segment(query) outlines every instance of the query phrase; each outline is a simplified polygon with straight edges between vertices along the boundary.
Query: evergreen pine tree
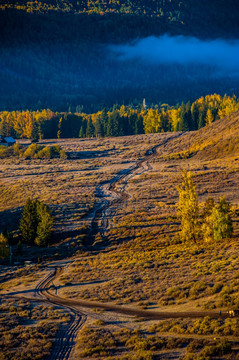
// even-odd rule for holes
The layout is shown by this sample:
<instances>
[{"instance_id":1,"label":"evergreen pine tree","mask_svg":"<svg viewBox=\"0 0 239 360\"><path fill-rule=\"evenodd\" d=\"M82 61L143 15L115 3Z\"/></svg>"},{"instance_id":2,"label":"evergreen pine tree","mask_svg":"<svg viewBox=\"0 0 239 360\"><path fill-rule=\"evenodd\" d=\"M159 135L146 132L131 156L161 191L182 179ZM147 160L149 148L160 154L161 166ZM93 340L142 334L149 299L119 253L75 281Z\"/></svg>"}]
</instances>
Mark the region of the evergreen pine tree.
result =
<instances>
[{"instance_id":1,"label":"evergreen pine tree","mask_svg":"<svg viewBox=\"0 0 239 360\"><path fill-rule=\"evenodd\" d=\"M187 115L185 104L182 102L179 113L179 122L177 124L177 131L189 131L188 117L188 113Z\"/></svg>"},{"instance_id":2,"label":"evergreen pine tree","mask_svg":"<svg viewBox=\"0 0 239 360\"><path fill-rule=\"evenodd\" d=\"M94 136L95 134L95 130L91 117L90 117L87 123L86 132L86 137L89 137L90 138Z\"/></svg>"},{"instance_id":3,"label":"evergreen pine tree","mask_svg":"<svg viewBox=\"0 0 239 360\"><path fill-rule=\"evenodd\" d=\"M143 120L142 116L140 116L138 115L136 120L135 123L135 129L134 133L137 134L144 134L144 131Z\"/></svg>"},{"instance_id":4,"label":"evergreen pine tree","mask_svg":"<svg viewBox=\"0 0 239 360\"><path fill-rule=\"evenodd\" d=\"M99 116L96 121L95 126L95 133L96 137L103 137L103 125L101 121L101 117Z\"/></svg>"},{"instance_id":5,"label":"evergreen pine tree","mask_svg":"<svg viewBox=\"0 0 239 360\"><path fill-rule=\"evenodd\" d=\"M100 116L101 117L101 121L103 129L103 136L106 136L108 124L108 116L107 112L105 108L103 108L103 109Z\"/></svg>"},{"instance_id":6,"label":"evergreen pine tree","mask_svg":"<svg viewBox=\"0 0 239 360\"><path fill-rule=\"evenodd\" d=\"M194 102L191 107L191 120L192 126L191 130L196 130L200 127L198 127L199 119L199 113L198 104L195 102Z\"/></svg>"},{"instance_id":7,"label":"evergreen pine tree","mask_svg":"<svg viewBox=\"0 0 239 360\"><path fill-rule=\"evenodd\" d=\"M80 127L79 134L79 138L84 138L85 137L83 125Z\"/></svg>"},{"instance_id":8,"label":"evergreen pine tree","mask_svg":"<svg viewBox=\"0 0 239 360\"><path fill-rule=\"evenodd\" d=\"M53 221L49 207L43 203L37 200L32 200L29 198L26 202L20 223L20 228L19 228L21 236L22 242L32 245L35 244L39 246L45 246L50 237L51 231L52 231Z\"/></svg>"},{"instance_id":9,"label":"evergreen pine tree","mask_svg":"<svg viewBox=\"0 0 239 360\"><path fill-rule=\"evenodd\" d=\"M24 207L23 213L20 222L20 226L19 228L21 236L23 242L29 244L33 244L36 237L37 222L36 205L35 201L33 201L29 198L28 198Z\"/></svg>"},{"instance_id":10,"label":"evergreen pine tree","mask_svg":"<svg viewBox=\"0 0 239 360\"><path fill-rule=\"evenodd\" d=\"M39 127L37 123L36 122L35 120L33 123L32 132L31 136L32 142L38 142L39 138Z\"/></svg>"},{"instance_id":11,"label":"evergreen pine tree","mask_svg":"<svg viewBox=\"0 0 239 360\"><path fill-rule=\"evenodd\" d=\"M122 135L122 130L120 122L120 116L118 111L116 110L115 109L109 117L108 123L106 136L118 136Z\"/></svg>"},{"instance_id":12,"label":"evergreen pine tree","mask_svg":"<svg viewBox=\"0 0 239 360\"><path fill-rule=\"evenodd\" d=\"M53 222L53 218L51 214L50 210L48 206L42 203L38 202L37 205L36 209L37 213L37 217L38 221L36 233L35 244L39 246L46 246L50 238L52 230Z\"/></svg>"},{"instance_id":13,"label":"evergreen pine tree","mask_svg":"<svg viewBox=\"0 0 239 360\"><path fill-rule=\"evenodd\" d=\"M199 129L205 126L206 124L205 120L207 112L207 108L205 107L201 110L200 111L199 116L198 129Z\"/></svg>"}]
</instances>

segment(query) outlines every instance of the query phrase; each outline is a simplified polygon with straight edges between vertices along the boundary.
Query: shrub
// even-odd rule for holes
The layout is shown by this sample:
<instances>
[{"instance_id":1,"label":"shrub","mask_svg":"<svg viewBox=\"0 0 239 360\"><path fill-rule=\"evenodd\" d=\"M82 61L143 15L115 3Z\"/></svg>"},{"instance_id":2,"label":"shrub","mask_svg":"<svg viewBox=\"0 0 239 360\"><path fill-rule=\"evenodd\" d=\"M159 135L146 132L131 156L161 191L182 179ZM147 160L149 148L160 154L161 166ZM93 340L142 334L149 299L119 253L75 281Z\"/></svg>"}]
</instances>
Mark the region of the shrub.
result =
<instances>
[{"instance_id":1,"label":"shrub","mask_svg":"<svg viewBox=\"0 0 239 360\"><path fill-rule=\"evenodd\" d=\"M48 159L52 158L53 151L52 153L51 147L47 147L47 146L45 147L39 151L36 155L36 157L40 159L44 158L48 158Z\"/></svg>"},{"instance_id":2,"label":"shrub","mask_svg":"<svg viewBox=\"0 0 239 360\"><path fill-rule=\"evenodd\" d=\"M60 154L60 158L65 159L67 159L67 155L64 149L61 149L59 153Z\"/></svg>"},{"instance_id":3,"label":"shrub","mask_svg":"<svg viewBox=\"0 0 239 360\"><path fill-rule=\"evenodd\" d=\"M22 145L18 144L20 143L15 143L13 146L13 154L16 156L21 156L23 151L23 149Z\"/></svg>"},{"instance_id":4,"label":"shrub","mask_svg":"<svg viewBox=\"0 0 239 360\"><path fill-rule=\"evenodd\" d=\"M11 154L11 149L5 146L1 145L0 146L0 158L5 158L10 156Z\"/></svg>"},{"instance_id":5,"label":"shrub","mask_svg":"<svg viewBox=\"0 0 239 360\"><path fill-rule=\"evenodd\" d=\"M25 151L23 155L26 158L33 158L41 148L40 146L35 143L32 143Z\"/></svg>"}]
</instances>

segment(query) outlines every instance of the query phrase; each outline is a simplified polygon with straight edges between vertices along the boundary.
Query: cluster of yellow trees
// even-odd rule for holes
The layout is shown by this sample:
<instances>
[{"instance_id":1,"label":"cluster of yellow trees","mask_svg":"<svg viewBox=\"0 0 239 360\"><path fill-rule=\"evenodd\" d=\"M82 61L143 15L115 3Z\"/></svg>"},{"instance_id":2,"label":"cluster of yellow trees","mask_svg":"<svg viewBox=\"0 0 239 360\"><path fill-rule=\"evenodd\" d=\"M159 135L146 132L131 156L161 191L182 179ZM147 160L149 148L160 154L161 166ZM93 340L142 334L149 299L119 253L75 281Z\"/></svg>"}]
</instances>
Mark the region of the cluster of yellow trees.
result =
<instances>
[{"instance_id":1,"label":"cluster of yellow trees","mask_svg":"<svg viewBox=\"0 0 239 360\"><path fill-rule=\"evenodd\" d=\"M182 241L188 242L193 241L196 243L201 239L206 241L215 240L221 240L225 238L231 238L233 232L232 217L230 205L222 196L216 204L213 198L208 198L203 206L201 214L200 212L197 194L195 185L192 179L192 173L184 170L182 184L177 188L179 193L179 201L177 205L178 212L177 214L181 224L180 236Z\"/></svg>"},{"instance_id":2,"label":"cluster of yellow trees","mask_svg":"<svg viewBox=\"0 0 239 360\"><path fill-rule=\"evenodd\" d=\"M80 137L98 137L154 133L170 131L183 131L196 130L230 114L239 110L239 100L234 96L231 97L226 95L223 97L217 94L200 98L191 104L190 102L172 107L166 104L154 106L146 108L142 106L135 108L123 105L119 108L114 106L113 110L107 111L105 109L92 114L87 114L80 112L74 113L55 113L48 109L40 111L16 111L10 112L6 111L0 112L0 134L4 136L13 136L19 138L29 138Z\"/></svg>"},{"instance_id":3,"label":"cluster of yellow trees","mask_svg":"<svg viewBox=\"0 0 239 360\"><path fill-rule=\"evenodd\" d=\"M239 110L239 101L235 96L231 97L226 95L223 97L217 94L209 95L200 98L191 104L189 103L180 105L180 106L169 108L168 105L162 105L160 108L156 109L151 108L143 114L145 133L152 133L159 132L163 130L173 131L182 130L196 130L215 121L231 114L234 112Z\"/></svg>"},{"instance_id":4,"label":"cluster of yellow trees","mask_svg":"<svg viewBox=\"0 0 239 360\"><path fill-rule=\"evenodd\" d=\"M54 114L51 110L47 109L48 110L36 111L14 111L10 112L6 111L0 112L0 134L6 136L15 136L19 138L32 138L35 128L36 124L38 128L37 130L41 136L40 125L46 121L52 118ZM43 133L42 136L43 138Z\"/></svg>"}]
</instances>

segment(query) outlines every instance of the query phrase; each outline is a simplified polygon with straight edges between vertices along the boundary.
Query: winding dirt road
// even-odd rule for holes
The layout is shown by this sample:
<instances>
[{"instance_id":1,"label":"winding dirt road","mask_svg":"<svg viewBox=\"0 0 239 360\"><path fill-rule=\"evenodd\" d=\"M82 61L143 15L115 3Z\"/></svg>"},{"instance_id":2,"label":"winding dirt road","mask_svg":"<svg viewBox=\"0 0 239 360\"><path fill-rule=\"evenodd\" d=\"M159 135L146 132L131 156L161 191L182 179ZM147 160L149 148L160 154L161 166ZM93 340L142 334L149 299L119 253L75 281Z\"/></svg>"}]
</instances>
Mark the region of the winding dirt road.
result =
<instances>
[{"instance_id":1,"label":"winding dirt road","mask_svg":"<svg viewBox=\"0 0 239 360\"><path fill-rule=\"evenodd\" d=\"M43 301L53 303L58 305L62 305L71 309L73 307L78 308L73 310L79 311L78 307L82 307L94 309L97 308L116 313L126 315L142 317L148 319L159 320L177 318L202 318L206 316L210 316L212 318L228 318L229 314L226 312L219 313L214 311L208 312L203 311L203 312L164 312L145 310L141 310L130 307L122 306L106 303L97 302L82 300L75 300L64 298L52 293L50 284L57 277L59 273L59 269L55 268L54 270L49 273L45 279L38 284L36 290L41 297Z\"/></svg>"},{"instance_id":2,"label":"winding dirt road","mask_svg":"<svg viewBox=\"0 0 239 360\"><path fill-rule=\"evenodd\" d=\"M130 196L125 190L129 180L136 175L140 175L149 170L152 169L150 162L157 154L157 150L159 147L163 147L171 140L182 136L185 133L175 133L169 137L162 142L147 150L144 158L139 160L133 165L128 168L121 171L112 179L99 185L96 189L96 195L102 199L101 205L94 211L94 215L91 224L87 237L85 241L85 247L90 251L97 250L98 245L94 246L94 242L96 234L100 233L103 241L99 249L102 249L108 245L107 239L104 232L108 229L108 219L112 216L112 212L115 207L119 207L123 202L127 201ZM120 188L116 190L116 186L120 183L121 184Z\"/></svg>"}]
</instances>

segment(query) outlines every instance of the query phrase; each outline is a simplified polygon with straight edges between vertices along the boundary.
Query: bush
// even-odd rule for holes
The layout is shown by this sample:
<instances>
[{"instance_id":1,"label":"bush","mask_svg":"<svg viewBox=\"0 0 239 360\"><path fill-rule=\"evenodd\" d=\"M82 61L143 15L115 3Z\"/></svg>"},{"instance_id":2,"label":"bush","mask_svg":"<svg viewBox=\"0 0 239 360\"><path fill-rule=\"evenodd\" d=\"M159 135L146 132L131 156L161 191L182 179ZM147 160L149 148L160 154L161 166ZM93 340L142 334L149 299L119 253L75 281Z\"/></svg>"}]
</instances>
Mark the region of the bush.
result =
<instances>
[{"instance_id":1,"label":"bush","mask_svg":"<svg viewBox=\"0 0 239 360\"><path fill-rule=\"evenodd\" d=\"M36 157L40 159L45 158L51 159L53 155L53 151L51 149L53 148L49 147L45 146L47 147L45 147L36 154Z\"/></svg>"},{"instance_id":2,"label":"bush","mask_svg":"<svg viewBox=\"0 0 239 360\"><path fill-rule=\"evenodd\" d=\"M11 154L11 148L9 148L6 146L0 145L0 158L5 158L10 156Z\"/></svg>"},{"instance_id":3,"label":"bush","mask_svg":"<svg viewBox=\"0 0 239 360\"><path fill-rule=\"evenodd\" d=\"M60 158L65 159L67 159L67 155L64 149L61 149L59 155L60 153Z\"/></svg>"},{"instance_id":4,"label":"bush","mask_svg":"<svg viewBox=\"0 0 239 360\"><path fill-rule=\"evenodd\" d=\"M23 152L23 148L22 145L18 144L20 143L15 143L13 146L13 154L16 156L21 156Z\"/></svg>"},{"instance_id":5,"label":"bush","mask_svg":"<svg viewBox=\"0 0 239 360\"><path fill-rule=\"evenodd\" d=\"M34 143L30 145L25 151L23 155L26 158L33 158L41 148L40 146L35 143Z\"/></svg>"}]
</instances>

